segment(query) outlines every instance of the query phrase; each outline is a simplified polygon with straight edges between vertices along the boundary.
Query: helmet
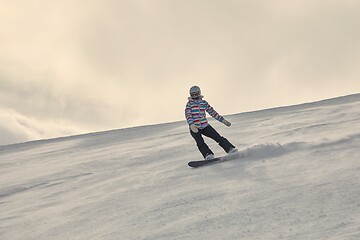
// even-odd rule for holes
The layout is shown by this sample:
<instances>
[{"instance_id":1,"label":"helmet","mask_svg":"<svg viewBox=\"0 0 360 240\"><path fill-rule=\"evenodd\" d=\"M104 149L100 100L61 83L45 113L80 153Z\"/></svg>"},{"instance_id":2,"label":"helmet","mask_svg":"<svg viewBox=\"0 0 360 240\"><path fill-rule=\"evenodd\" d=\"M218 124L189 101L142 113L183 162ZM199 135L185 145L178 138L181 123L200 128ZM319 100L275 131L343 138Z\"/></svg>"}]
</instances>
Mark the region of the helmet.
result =
<instances>
[{"instance_id":1,"label":"helmet","mask_svg":"<svg viewBox=\"0 0 360 240\"><path fill-rule=\"evenodd\" d=\"M191 97L195 97L193 96L197 97L201 95L201 91L199 87L197 86L192 86L189 91Z\"/></svg>"}]
</instances>

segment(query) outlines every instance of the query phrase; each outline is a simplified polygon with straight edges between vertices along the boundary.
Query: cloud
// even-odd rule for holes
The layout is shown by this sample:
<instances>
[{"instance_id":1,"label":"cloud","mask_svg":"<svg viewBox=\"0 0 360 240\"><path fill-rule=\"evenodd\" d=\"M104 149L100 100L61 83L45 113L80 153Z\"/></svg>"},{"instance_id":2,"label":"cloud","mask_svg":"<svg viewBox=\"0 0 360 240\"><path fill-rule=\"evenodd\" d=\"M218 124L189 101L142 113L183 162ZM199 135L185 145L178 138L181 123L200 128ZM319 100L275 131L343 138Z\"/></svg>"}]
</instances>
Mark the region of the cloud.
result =
<instances>
[{"instance_id":1,"label":"cloud","mask_svg":"<svg viewBox=\"0 0 360 240\"><path fill-rule=\"evenodd\" d=\"M201 85L204 94L221 114L226 114L297 103L353 93L360 91L360 31L358 27L360 20L360 3L356 1L342 1L328 0L306 1L221 1L202 0L169 1L155 0L150 2L134 0L76 1L67 0L54 2L44 0L34 1L5 0L0 3L0 109L13 109L11 114L6 110L7 121L2 126L4 134L18 136L20 140L53 135L39 134L35 122L53 123L57 133L93 131L178 120L184 119L183 110L190 85ZM31 123L25 128L15 122L21 116ZM59 121L66 123L66 132L60 126Z\"/></svg>"},{"instance_id":2,"label":"cloud","mask_svg":"<svg viewBox=\"0 0 360 240\"><path fill-rule=\"evenodd\" d=\"M77 127L75 129L74 125L62 120L54 121L55 120L47 121L41 118L40 120L33 117L30 117L11 109L0 109L0 145L5 145L10 143L14 143L47 138L50 138L67 135L77 134L81 133L81 128Z\"/></svg>"}]
</instances>

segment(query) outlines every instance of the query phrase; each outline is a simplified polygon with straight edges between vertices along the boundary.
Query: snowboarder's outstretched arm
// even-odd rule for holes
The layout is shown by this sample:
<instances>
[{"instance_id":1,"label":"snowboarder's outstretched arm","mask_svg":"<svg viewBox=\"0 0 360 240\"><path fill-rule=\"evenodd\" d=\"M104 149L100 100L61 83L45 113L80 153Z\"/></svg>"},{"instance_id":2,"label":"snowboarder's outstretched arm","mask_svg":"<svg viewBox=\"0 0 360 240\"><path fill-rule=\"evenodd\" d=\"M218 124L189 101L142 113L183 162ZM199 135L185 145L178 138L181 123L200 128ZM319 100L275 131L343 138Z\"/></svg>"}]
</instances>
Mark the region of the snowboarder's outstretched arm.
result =
<instances>
[{"instance_id":1,"label":"snowboarder's outstretched arm","mask_svg":"<svg viewBox=\"0 0 360 240\"><path fill-rule=\"evenodd\" d=\"M217 112L207 101L207 106L206 111L214 118L220 122L221 122L227 126L230 126L231 124L231 123L224 119L224 117L217 113Z\"/></svg>"},{"instance_id":2,"label":"snowboarder's outstretched arm","mask_svg":"<svg viewBox=\"0 0 360 240\"><path fill-rule=\"evenodd\" d=\"M206 101L207 105L206 111L212 116L212 117L221 122L224 120L224 117L217 113L217 111L207 102Z\"/></svg>"}]
</instances>

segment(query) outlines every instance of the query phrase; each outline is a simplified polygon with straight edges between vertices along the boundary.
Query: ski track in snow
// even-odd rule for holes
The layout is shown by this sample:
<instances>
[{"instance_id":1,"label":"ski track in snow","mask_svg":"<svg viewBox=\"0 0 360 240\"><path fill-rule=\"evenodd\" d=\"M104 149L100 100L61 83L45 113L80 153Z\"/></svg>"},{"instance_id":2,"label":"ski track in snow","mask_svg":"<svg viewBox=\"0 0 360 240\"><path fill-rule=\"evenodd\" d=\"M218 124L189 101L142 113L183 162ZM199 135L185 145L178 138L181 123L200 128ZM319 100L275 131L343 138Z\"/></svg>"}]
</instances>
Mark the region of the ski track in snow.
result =
<instances>
[{"instance_id":1,"label":"ski track in snow","mask_svg":"<svg viewBox=\"0 0 360 240\"><path fill-rule=\"evenodd\" d=\"M196 169L187 168L187 161L202 159L184 121L159 125L147 126L24 143L0 147L0 239L188 239L360 239L360 94L318 102L226 116L232 123L230 129L212 120L213 126L239 148L239 158ZM225 155L217 144L207 139L209 145L218 156Z\"/></svg>"}]
</instances>

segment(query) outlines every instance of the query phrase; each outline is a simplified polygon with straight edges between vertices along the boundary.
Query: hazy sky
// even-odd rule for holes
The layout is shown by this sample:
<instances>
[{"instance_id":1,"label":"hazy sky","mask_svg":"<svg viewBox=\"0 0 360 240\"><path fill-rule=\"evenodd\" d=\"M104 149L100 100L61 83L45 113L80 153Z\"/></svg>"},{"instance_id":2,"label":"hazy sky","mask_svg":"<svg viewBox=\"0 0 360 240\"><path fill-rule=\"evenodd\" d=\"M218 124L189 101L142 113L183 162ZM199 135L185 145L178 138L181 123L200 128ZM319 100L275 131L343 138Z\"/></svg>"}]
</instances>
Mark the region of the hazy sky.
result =
<instances>
[{"instance_id":1,"label":"hazy sky","mask_svg":"<svg viewBox=\"0 0 360 240\"><path fill-rule=\"evenodd\" d=\"M271 0L63 0L59 1L39 0L0 0L0 145L22 141L140 125L183 120L189 87L199 84L205 97L221 115L312 101L360 92L360 0Z\"/></svg>"}]
</instances>

